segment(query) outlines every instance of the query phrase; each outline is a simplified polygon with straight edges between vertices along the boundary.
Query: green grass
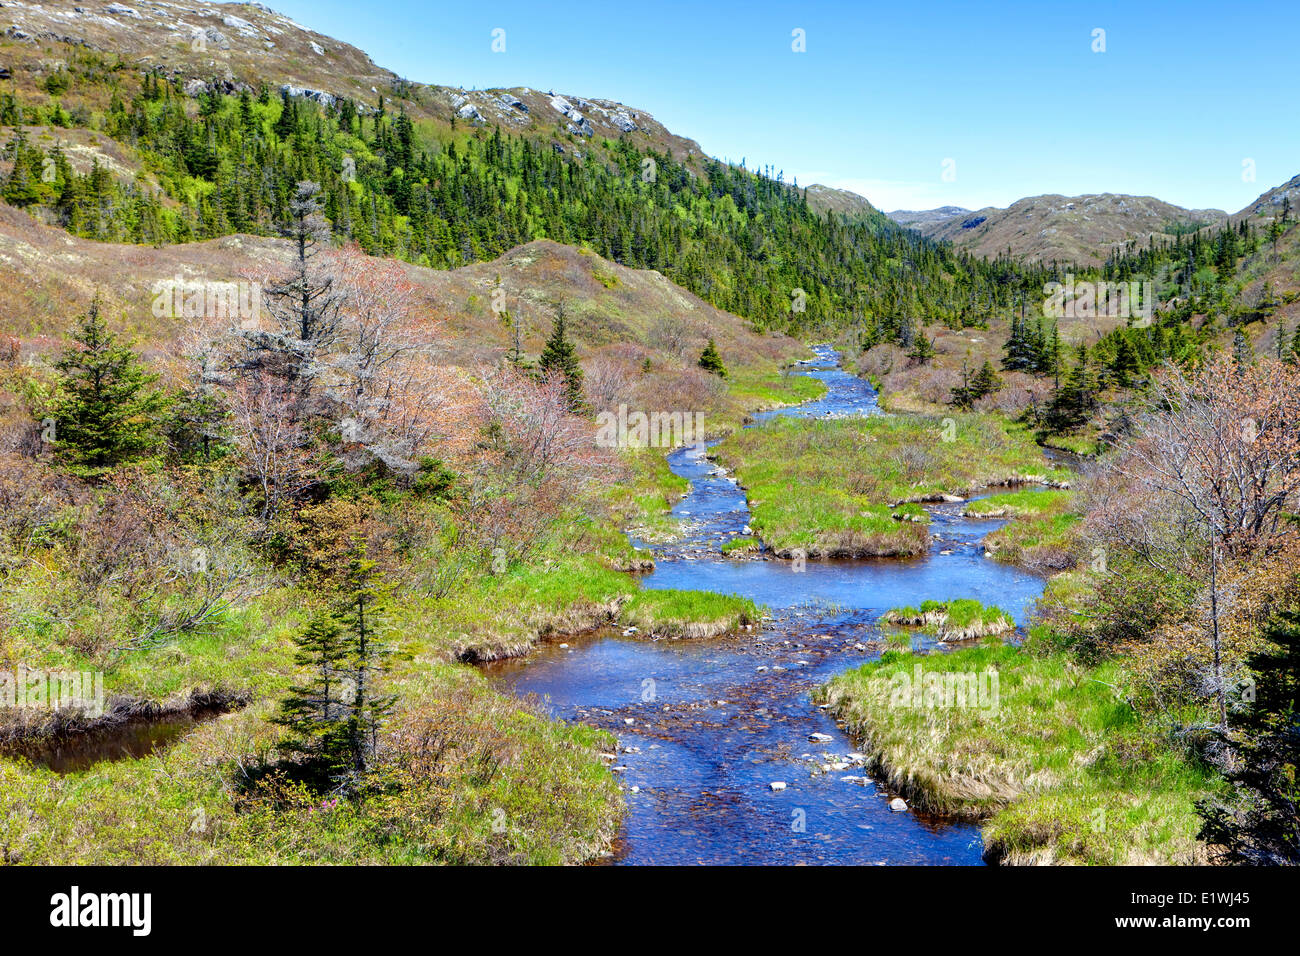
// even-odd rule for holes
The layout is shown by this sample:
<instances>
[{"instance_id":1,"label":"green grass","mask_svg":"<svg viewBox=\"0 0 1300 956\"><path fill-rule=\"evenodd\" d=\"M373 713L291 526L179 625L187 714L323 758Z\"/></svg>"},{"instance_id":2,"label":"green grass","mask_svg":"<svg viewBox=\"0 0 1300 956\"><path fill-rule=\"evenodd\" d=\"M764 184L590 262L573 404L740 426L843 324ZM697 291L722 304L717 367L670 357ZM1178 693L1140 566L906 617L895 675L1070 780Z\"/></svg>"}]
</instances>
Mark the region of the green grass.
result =
<instances>
[{"instance_id":1,"label":"green grass","mask_svg":"<svg viewBox=\"0 0 1300 956\"><path fill-rule=\"evenodd\" d=\"M1003 861L1107 864L1188 863L1202 860L1194 802L1215 785L1212 776L1125 701L1126 674L1116 661L1087 669L1060 655L1037 656L1009 646L982 646L948 653L916 656L895 651L832 680L817 693L872 757L881 776L919 808L983 819L987 855ZM997 675L996 706L921 705L897 692L907 678L914 683L918 665L923 675Z\"/></svg>"},{"instance_id":2,"label":"green grass","mask_svg":"<svg viewBox=\"0 0 1300 956\"><path fill-rule=\"evenodd\" d=\"M1072 493L1065 489L1027 488L995 494L969 502L966 509L967 514L973 516L1014 516L1037 515L1059 512L1071 499Z\"/></svg>"},{"instance_id":3,"label":"green grass","mask_svg":"<svg viewBox=\"0 0 1300 956\"><path fill-rule=\"evenodd\" d=\"M329 804L290 788L276 790L273 800L248 795L243 771L267 760L279 731L265 720L271 708L263 705L204 724L165 752L138 760L102 763L83 773L60 775L16 761L0 759L0 845L7 861L34 864L314 864L509 863L546 864L580 862L600 852L617 831L623 808L617 785L598 755L614 746L613 736L597 729L550 720L537 710L494 692L476 672L460 665L426 668L398 682L402 709L388 722L388 755L375 776L375 788L357 800Z\"/></svg>"},{"instance_id":4,"label":"green grass","mask_svg":"<svg viewBox=\"0 0 1300 956\"><path fill-rule=\"evenodd\" d=\"M881 618L882 623L921 627L948 639L966 639L1004 632L1014 627L1013 618L999 607L992 605L986 606L974 599L955 599L948 601L925 600L919 607L906 606L889 610Z\"/></svg>"},{"instance_id":5,"label":"green grass","mask_svg":"<svg viewBox=\"0 0 1300 956\"><path fill-rule=\"evenodd\" d=\"M1080 511L1074 491L1061 489L1025 490L995 495L971 502L966 513L975 516L1010 516L1013 520L986 536L984 544L995 559L1042 572L1058 572L1075 566L1081 546L1079 538Z\"/></svg>"},{"instance_id":6,"label":"green grass","mask_svg":"<svg viewBox=\"0 0 1300 956\"><path fill-rule=\"evenodd\" d=\"M697 638L716 636L759 621L760 608L750 599L734 595L726 595L703 591L666 589L638 591L624 604L618 617L621 624L637 627L642 633L674 637Z\"/></svg>"},{"instance_id":7,"label":"green grass","mask_svg":"<svg viewBox=\"0 0 1300 956\"><path fill-rule=\"evenodd\" d=\"M783 419L730 435L718 448L720 461L734 470L748 492L753 514L750 525L782 557L799 548L811 556L909 555L923 552L928 546L925 510L915 503L948 494L963 494L985 485L1030 477L1067 481L1070 473L1048 466L1028 431L986 415L956 415L941 419L910 415L819 421Z\"/></svg>"},{"instance_id":8,"label":"green grass","mask_svg":"<svg viewBox=\"0 0 1300 956\"><path fill-rule=\"evenodd\" d=\"M622 453L629 477L608 489L607 496L618 520L643 541L658 543L674 540L680 533L679 522L670 515L671 508L689 488L689 481L673 473L666 459L666 450L658 448L627 448Z\"/></svg>"},{"instance_id":9,"label":"green grass","mask_svg":"<svg viewBox=\"0 0 1300 956\"><path fill-rule=\"evenodd\" d=\"M744 368L732 370L729 375L729 390L731 395L749 410L761 410L796 404L821 398L827 391L825 384L820 380L796 370L775 376L763 369Z\"/></svg>"},{"instance_id":10,"label":"green grass","mask_svg":"<svg viewBox=\"0 0 1300 956\"><path fill-rule=\"evenodd\" d=\"M744 536L733 538L722 544L721 554L728 555L754 552L761 549L761 542L753 537Z\"/></svg>"},{"instance_id":11,"label":"green grass","mask_svg":"<svg viewBox=\"0 0 1300 956\"><path fill-rule=\"evenodd\" d=\"M1105 448L1096 435L1070 434L1053 434L1042 438L1041 444L1046 447L1064 450L1083 457L1097 457Z\"/></svg>"}]
</instances>

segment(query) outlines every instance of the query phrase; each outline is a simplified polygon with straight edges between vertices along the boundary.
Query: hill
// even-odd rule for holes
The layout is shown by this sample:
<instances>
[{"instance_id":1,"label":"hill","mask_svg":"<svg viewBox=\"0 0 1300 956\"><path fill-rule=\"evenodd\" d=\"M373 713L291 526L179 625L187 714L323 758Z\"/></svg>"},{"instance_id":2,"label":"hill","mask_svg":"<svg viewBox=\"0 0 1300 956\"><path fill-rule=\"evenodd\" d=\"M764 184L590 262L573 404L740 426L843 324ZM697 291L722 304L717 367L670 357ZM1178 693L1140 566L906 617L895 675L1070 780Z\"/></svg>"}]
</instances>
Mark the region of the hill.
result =
<instances>
[{"instance_id":1,"label":"hill","mask_svg":"<svg viewBox=\"0 0 1300 956\"><path fill-rule=\"evenodd\" d=\"M987 259L1011 252L1012 256L1027 261L1096 264L1103 262L1116 244L1134 239L1143 244L1150 235L1177 235L1197 228L1221 224L1228 217L1220 210L1190 210L1152 198L1107 193L1069 197L1054 194L1023 198L1004 209L993 207L945 216L933 216L939 209L918 215L911 225L927 236L951 241L957 246Z\"/></svg>"},{"instance_id":2,"label":"hill","mask_svg":"<svg viewBox=\"0 0 1300 956\"><path fill-rule=\"evenodd\" d=\"M890 219L902 225L920 229L929 226L936 226L955 217L968 215L972 211L963 207L949 205L928 210L896 210L886 214Z\"/></svg>"}]
</instances>

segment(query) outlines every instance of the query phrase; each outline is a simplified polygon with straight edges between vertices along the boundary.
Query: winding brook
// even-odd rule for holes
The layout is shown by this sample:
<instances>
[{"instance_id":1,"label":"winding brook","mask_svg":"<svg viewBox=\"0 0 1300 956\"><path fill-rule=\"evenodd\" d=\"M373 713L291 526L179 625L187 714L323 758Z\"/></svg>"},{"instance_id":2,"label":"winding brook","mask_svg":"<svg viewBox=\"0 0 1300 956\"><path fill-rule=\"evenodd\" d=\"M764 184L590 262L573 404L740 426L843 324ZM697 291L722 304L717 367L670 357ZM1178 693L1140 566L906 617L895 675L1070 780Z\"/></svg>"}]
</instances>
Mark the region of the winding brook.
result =
<instances>
[{"instance_id":1,"label":"winding brook","mask_svg":"<svg viewBox=\"0 0 1300 956\"><path fill-rule=\"evenodd\" d=\"M824 774L810 770L855 752L855 744L811 700L811 691L833 675L880 655L877 617L887 609L931 599L973 598L998 605L1022 622L1044 584L1038 576L984 558L981 538L1004 522L963 518L959 506L933 506L930 554L910 559L808 561L802 573L782 559L724 559L720 544L741 531L750 517L746 497L735 481L691 445L667 456L673 471L690 480L690 492L672 509L685 531L681 540L656 549L656 569L642 580L645 588L689 588L744 595L769 608L770 619L752 631L708 641L647 640L612 628L539 646L528 658L493 663L485 668L498 686L521 695L536 694L556 716L609 728L619 737L618 761L630 808L614 861L629 864L797 864L980 864L982 846L977 826L889 810L889 795L856 766ZM868 383L840 369L835 351L819 345L815 360L801 368L825 382L829 390L821 400L761 414L756 424L779 415L876 414L875 394ZM917 635L918 648L932 639Z\"/></svg>"}]
</instances>

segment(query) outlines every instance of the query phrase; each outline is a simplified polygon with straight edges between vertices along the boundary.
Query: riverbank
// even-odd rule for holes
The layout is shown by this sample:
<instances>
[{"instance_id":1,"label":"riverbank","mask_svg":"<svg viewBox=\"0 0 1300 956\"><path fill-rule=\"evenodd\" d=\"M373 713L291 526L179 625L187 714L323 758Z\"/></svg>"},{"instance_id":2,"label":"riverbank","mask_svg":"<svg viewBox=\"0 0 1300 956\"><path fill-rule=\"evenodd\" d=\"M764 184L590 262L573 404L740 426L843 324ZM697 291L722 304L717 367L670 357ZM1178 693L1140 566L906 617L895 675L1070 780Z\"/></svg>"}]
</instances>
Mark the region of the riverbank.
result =
<instances>
[{"instance_id":1,"label":"riverbank","mask_svg":"<svg viewBox=\"0 0 1300 956\"><path fill-rule=\"evenodd\" d=\"M914 806L937 813L982 821L986 861L1009 864L1192 864L1205 862L1204 848L1195 839L1201 823L1193 805L1213 787L1212 777L1189 755L1176 748L1130 706L1123 692L1127 676L1117 662L1087 668L1062 655L1042 654L998 644L925 655L892 652L828 681L816 696L859 742L878 778Z\"/></svg>"},{"instance_id":2,"label":"riverbank","mask_svg":"<svg viewBox=\"0 0 1300 956\"><path fill-rule=\"evenodd\" d=\"M609 763L617 741L609 732L555 720L540 706L495 691L469 663L531 653L536 646L611 624L648 639L711 637L757 624L760 611L752 601L693 591L641 593L638 575L654 566L650 554L630 544L612 486L601 487L552 519L518 554L483 557L463 535L463 520L452 499L354 485L337 489L340 513L375 516L401 530L385 563L395 585L381 621L390 664L376 689L399 702L383 728L377 760L365 786L348 801L314 796L276 771L283 731L273 723L277 702L300 677L293 639L322 604L314 577L296 581L250 560L248 590L191 627L153 643L131 641L138 611L129 592L100 588L93 608L61 605L60 573L77 557L75 522L67 540L47 534L28 561L4 568L8 612L0 659L49 670L101 672L107 697L104 717L80 717L71 711L9 709L0 715L11 755L0 759L0 851L8 863L582 863L607 853L625 814L624 798ZM823 394L820 381L739 364L716 427L738 428L749 412ZM644 514L662 514L687 483L672 474L660 449L628 449L630 504ZM221 702L200 720L190 720L202 702ZM333 547L324 536L312 559ZM116 728L123 740L101 739Z\"/></svg>"},{"instance_id":3,"label":"riverbank","mask_svg":"<svg viewBox=\"0 0 1300 956\"><path fill-rule=\"evenodd\" d=\"M1083 514L1073 492L1069 490L1044 489L1015 491L993 495L970 502L964 512L971 517L1005 517L1013 519L986 536L985 545L992 558L1046 574L1068 570L1080 563L1079 523Z\"/></svg>"},{"instance_id":4,"label":"riverbank","mask_svg":"<svg viewBox=\"0 0 1300 956\"><path fill-rule=\"evenodd\" d=\"M717 461L732 469L749 494L754 532L779 556L790 557L800 550L807 557L825 558L907 556L924 553L929 545L928 516L920 503L959 500L986 486L1008 484L1068 485L1073 474L1047 463L1028 431L992 415L969 414L938 418L898 415L813 420L789 418L731 435L716 448Z\"/></svg>"}]
</instances>

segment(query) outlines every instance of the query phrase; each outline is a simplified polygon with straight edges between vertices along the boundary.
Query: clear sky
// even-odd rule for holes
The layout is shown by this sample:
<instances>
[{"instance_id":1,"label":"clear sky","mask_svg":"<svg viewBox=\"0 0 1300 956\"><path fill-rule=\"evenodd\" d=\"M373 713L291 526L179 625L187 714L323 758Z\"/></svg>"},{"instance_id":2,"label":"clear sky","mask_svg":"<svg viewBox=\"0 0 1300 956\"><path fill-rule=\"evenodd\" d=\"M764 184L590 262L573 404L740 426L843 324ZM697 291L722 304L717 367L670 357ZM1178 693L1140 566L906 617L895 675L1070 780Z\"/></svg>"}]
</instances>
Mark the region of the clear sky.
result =
<instances>
[{"instance_id":1,"label":"clear sky","mask_svg":"<svg viewBox=\"0 0 1300 956\"><path fill-rule=\"evenodd\" d=\"M268 5L314 30L361 47L379 64L415 81L473 88L523 86L620 101L649 113L714 156L782 169L804 185L819 182L855 190L883 209L1004 205L1029 194L1112 192L1152 195L1183 206L1235 210L1300 171L1299 74L1293 54L1296 0L1161 3L1057 0L994 2L682 2L678 0L422 1L416 0L267 0ZM493 30L504 29L505 52L492 52ZM794 30L803 30L805 52L794 52Z\"/></svg>"}]
</instances>

